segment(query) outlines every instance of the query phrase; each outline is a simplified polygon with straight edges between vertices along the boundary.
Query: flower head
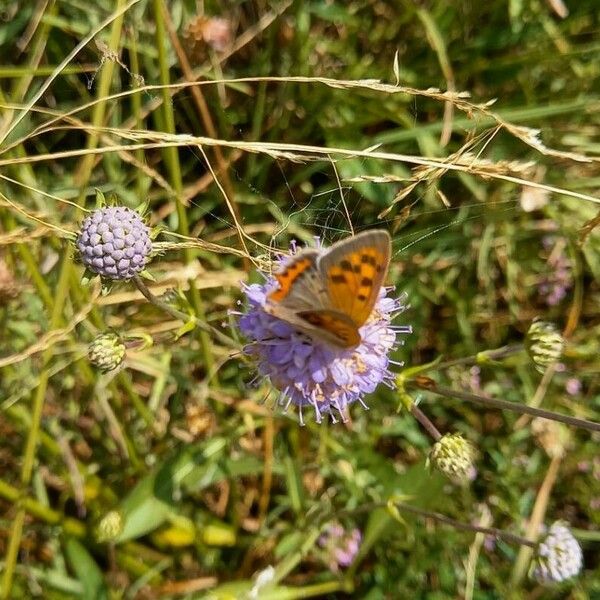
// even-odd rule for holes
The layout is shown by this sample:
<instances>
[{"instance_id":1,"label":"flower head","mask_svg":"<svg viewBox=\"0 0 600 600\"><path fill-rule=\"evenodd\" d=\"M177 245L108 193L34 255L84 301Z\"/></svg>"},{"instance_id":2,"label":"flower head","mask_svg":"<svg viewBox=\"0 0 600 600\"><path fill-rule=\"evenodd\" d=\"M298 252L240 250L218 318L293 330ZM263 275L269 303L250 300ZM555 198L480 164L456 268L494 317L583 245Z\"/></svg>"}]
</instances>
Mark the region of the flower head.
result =
<instances>
[{"instance_id":1,"label":"flower head","mask_svg":"<svg viewBox=\"0 0 600 600\"><path fill-rule=\"evenodd\" d=\"M99 523L96 529L96 539L98 543L103 543L115 540L122 533L124 526L122 513L117 510L112 510L105 515Z\"/></svg>"},{"instance_id":2,"label":"flower head","mask_svg":"<svg viewBox=\"0 0 600 600\"><path fill-rule=\"evenodd\" d=\"M83 221L76 243L83 263L89 270L108 279L117 280L129 280L144 269L152 250L152 243L148 226L144 223L138 213L126 207L117 206L101 208L95 211Z\"/></svg>"},{"instance_id":3,"label":"flower head","mask_svg":"<svg viewBox=\"0 0 600 600\"><path fill-rule=\"evenodd\" d=\"M465 483L473 479L476 473L474 462L476 452L472 444L458 433L444 435L440 440L435 443L430 452L427 461L428 465L434 468L456 483Z\"/></svg>"},{"instance_id":4,"label":"flower head","mask_svg":"<svg viewBox=\"0 0 600 600\"><path fill-rule=\"evenodd\" d=\"M240 331L251 341L245 348L245 353L256 360L259 375L267 378L280 393L279 404L288 408L291 403L299 408L300 421L303 422L302 409L307 406L314 408L317 423L321 421L323 414L329 414L334 422L336 411L344 421L347 407L357 401L366 407L363 401L365 395L374 391L381 382L393 386L393 376L389 368L391 362L388 356L398 343L397 333L410 333L410 326L393 327L391 323L392 318L404 309L403 298L395 299L387 296L389 289L382 288L371 315L359 331L361 340L357 347L345 349L334 347L297 330L290 324L266 312L265 306L269 292L274 289L275 281L269 278L264 284L243 285L248 302L247 310L239 319Z\"/></svg>"},{"instance_id":5,"label":"flower head","mask_svg":"<svg viewBox=\"0 0 600 600\"><path fill-rule=\"evenodd\" d=\"M88 358L91 364L104 373L114 370L122 364L125 354L126 348L119 335L113 332L109 332L98 335L90 344L88 348Z\"/></svg>"},{"instance_id":6,"label":"flower head","mask_svg":"<svg viewBox=\"0 0 600 600\"><path fill-rule=\"evenodd\" d=\"M535 564L532 575L542 584L549 584L561 582L578 574L583 566L583 555L580 545L564 522L558 521L551 525L549 530L538 546L535 558Z\"/></svg>"},{"instance_id":7,"label":"flower head","mask_svg":"<svg viewBox=\"0 0 600 600\"><path fill-rule=\"evenodd\" d=\"M553 323L543 321L536 319L531 325L527 333L525 343L526 349L537 370L543 372L550 366L557 363L562 356L565 345L564 339Z\"/></svg>"},{"instance_id":8,"label":"flower head","mask_svg":"<svg viewBox=\"0 0 600 600\"><path fill-rule=\"evenodd\" d=\"M359 529L346 530L338 523L332 523L327 525L323 533L318 540L319 545L326 551L329 565L332 571L338 571L340 567L347 567L352 563L358 552L362 538L362 535Z\"/></svg>"}]
</instances>

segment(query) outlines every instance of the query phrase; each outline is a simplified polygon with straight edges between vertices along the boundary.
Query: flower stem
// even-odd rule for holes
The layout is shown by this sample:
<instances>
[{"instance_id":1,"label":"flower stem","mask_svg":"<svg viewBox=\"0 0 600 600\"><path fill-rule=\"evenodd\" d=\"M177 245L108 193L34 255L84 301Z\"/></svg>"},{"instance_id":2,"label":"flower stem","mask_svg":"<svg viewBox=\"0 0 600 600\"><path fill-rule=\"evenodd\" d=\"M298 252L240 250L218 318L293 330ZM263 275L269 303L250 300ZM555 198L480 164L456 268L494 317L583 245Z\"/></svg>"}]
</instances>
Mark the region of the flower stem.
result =
<instances>
[{"instance_id":1,"label":"flower stem","mask_svg":"<svg viewBox=\"0 0 600 600\"><path fill-rule=\"evenodd\" d=\"M170 83L169 66L167 53L168 43L162 9L163 4L162 0L153 0L153 9L156 28L156 39L161 83L164 86L162 90L163 100L163 112L165 131L169 134L176 134L174 111L168 89ZM178 230L181 235L189 236L189 227L185 205L182 200L183 192L183 183L177 147L171 146L163 149L165 161L169 174L170 182L175 192L175 201L178 219ZM211 349L211 341L206 331L201 328L199 332L199 338L207 373L213 371L214 359ZM191 303L198 318L205 321L205 310L200 294L193 279L189 279L189 288ZM184 249L185 262L190 263L195 259L192 249Z\"/></svg>"},{"instance_id":2,"label":"flower stem","mask_svg":"<svg viewBox=\"0 0 600 600\"><path fill-rule=\"evenodd\" d=\"M138 289L147 300L158 308L167 313L175 319L185 322L191 322L206 333L212 333L222 342L229 347L239 350L239 346L230 338L214 327L211 326L192 315L182 312L163 301L154 295L140 276L136 275L132 280Z\"/></svg>"},{"instance_id":3,"label":"flower stem","mask_svg":"<svg viewBox=\"0 0 600 600\"><path fill-rule=\"evenodd\" d=\"M20 477L21 493L25 494L31 480L40 430L43 407L50 375L50 361L52 357L52 349L50 348L43 353L43 368L33 400L31 420L31 424L26 443ZM21 540L26 511L22 503L18 502L19 507L13 521L6 556L0 596L3 600L10 597L14 572ZM72 261L72 250L70 245L65 252L62 263L50 320L50 330L58 329L62 318L62 311L67 298L70 272Z\"/></svg>"},{"instance_id":4,"label":"flower stem","mask_svg":"<svg viewBox=\"0 0 600 600\"><path fill-rule=\"evenodd\" d=\"M413 403L410 409L411 413L415 418L424 428L431 436L436 442L441 439L442 435L429 418Z\"/></svg>"},{"instance_id":5,"label":"flower stem","mask_svg":"<svg viewBox=\"0 0 600 600\"><path fill-rule=\"evenodd\" d=\"M533 542L538 538L540 531L540 527L543 522L551 492L557 478L562 458L557 456L552 459L537 495L527 529L526 534L527 538ZM515 561L511 575L511 585L518 586L526 574L529 565L532 557L532 552L530 548L525 547L521 547Z\"/></svg>"},{"instance_id":6,"label":"flower stem","mask_svg":"<svg viewBox=\"0 0 600 600\"><path fill-rule=\"evenodd\" d=\"M85 536L86 532L86 528L85 524L78 520L70 517L66 517L61 513L42 504L33 498L22 496L20 490L0 479L0 496L10 502L17 503L29 514L49 524L54 525L61 523L66 533L79 537Z\"/></svg>"},{"instance_id":7,"label":"flower stem","mask_svg":"<svg viewBox=\"0 0 600 600\"><path fill-rule=\"evenodd\" d=\"M338 518L348 515L354 515L362 513L369 513L379 508L390 508L390 506L398 510L412 513L424 518L428 518L453 527L456 529L489 535L497 539L501 539L514 544L534 548L538 545L533 541L500 529L476 525L469 523L462 522L437 512L425 510L393 499L386 502L375 502L366 504L352 510L342 511L337 514Z\"/></svg>"},{"instance_id":8,"label":"flower stem","mask_svg":"<svg viewBox=\"0 0 600 600\"><path fill-rule=\"evenodd\" d=\"M503 410L507 410L521 414L527 414L532 416L560 422L576 427L595 432L600 432L600 423L596 422L569 416L517 403L491 398L468 392L459 391L454 389L439 385L429 378L419 377L406 382L406 385L410 385L450 399L459 399L464 400L485 406Z\"/></svg>"},{"instance_id":9,"label":"flower stem","mask_svg":"<svg viewBox=\"0 0 600 600\"><path fill-rule=\"evenodd\" d=\"M436 370L443 369L458 365L474 364L477 365L485 364L492 361L500 360L508 356L521 352L524 348L524 344L516 344L514 345L506 346L492 350L485 351L466 357L441 362L435 365Z\"/></svg>"},{"instance_id":10,"label":"flower stem","mask_svg":"<svg viewBox=\"0 0 600 600\"><path fill-rule=\"evenodd\" d=\"M430 511L400 502L394 502L394 506L400 510L418 515L425 518L429 518L448 525L460 530L474 532L492 536L497 539L502 539L510 543L535 548L537 544L532 541L520 536L495 528L481 526L459 521L439 513Z\"/></svg>"}]
</instances>

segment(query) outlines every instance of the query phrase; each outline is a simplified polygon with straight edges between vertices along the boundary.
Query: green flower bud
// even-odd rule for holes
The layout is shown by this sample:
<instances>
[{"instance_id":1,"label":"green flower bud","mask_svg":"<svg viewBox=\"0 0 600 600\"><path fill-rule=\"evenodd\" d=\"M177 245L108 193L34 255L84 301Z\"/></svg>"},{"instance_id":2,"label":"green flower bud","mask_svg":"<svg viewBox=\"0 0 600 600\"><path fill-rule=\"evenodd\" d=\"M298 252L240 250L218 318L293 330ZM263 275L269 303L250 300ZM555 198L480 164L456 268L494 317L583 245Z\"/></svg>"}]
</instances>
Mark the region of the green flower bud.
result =
<instances>
[{"instance_id":1,"label":"green flower bud","mask_svg":"<svg viewBox=\"0 0 600 600\"><path fill-rule=\"evenodd\" d=\"M550 366L558 362L562 356L565 345L564 339L554 324L536 319L531 325L526 335L525 346L527 351L537 370L543 372Z\"/></svg>"},{"instance_id":2,"label":"green flower bud","mask_svg":"<svg viewBox=\"0 0 600 600\"><path fill-rule=\"evenodd\" d=\"M113 332L108 332L97 336L91 343L88 348L88 356L90 363L104 373L111 371L120 366L124 359L126 348L119 335Z\"/></svg>"},{"instance_id":3,"label":"green flower bud","mask_svg":"<svg viewBox=\"0 0 600 600\"><path fill-rule=\"evenodd\" d=\"M120 511L114 510L107 513L101 520L96 529L96 539L98 543L110 542L116 540L123 530L123 517Z\"/></svg>"},{"instance_id":4,"label":"green flower bud","mask_svg":"<svg viewBox=\"0 0 600 600\"><path fill-rule=\"evenodd\" d=\"M473 479L476 474L474 463L476 452L474 446L459 433L444 435L439 441L435 443L430 452L427 461L427 466L437 470L456 483L465 483Z\"/></svg>"}]
</instances>

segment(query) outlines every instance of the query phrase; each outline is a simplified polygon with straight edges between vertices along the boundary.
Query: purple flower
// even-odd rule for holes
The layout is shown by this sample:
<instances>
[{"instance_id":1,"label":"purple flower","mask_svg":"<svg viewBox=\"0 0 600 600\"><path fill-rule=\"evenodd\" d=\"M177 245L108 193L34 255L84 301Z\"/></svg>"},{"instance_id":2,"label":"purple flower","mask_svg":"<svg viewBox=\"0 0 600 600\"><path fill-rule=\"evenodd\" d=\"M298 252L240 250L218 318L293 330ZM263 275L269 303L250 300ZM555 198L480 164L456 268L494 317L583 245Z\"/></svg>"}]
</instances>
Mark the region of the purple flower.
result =
<instances>
[{"instance_id":1,"label":"purple flower","mask_svg":"<svg viewBox=\"0 0 600 600\"><path fill-rule=\"evenodd\" d=\"M388 366L393 363L387 355L398 345L397 334L411 333L411 326L392 326L391 321L394 316L405 309L403 297L396 299L386 296L392 288L382 288L372 313L366 323L360 328L361 342L357 347L349 349L335 348L323 341L316 340L297 330L292 325L264 311L267 296L276 284L271 278L263 284L242 285L248 304L246 312L241 314L239 321L240 330L250 341L243 351L255 360L259 374L267 378L280 393L278 404L288 409L291 404L298 406L301 425L303 422L302 409L307 406L314 408L316 421L320 424L323 414L329 414L332 420L336 422L334 412L338 413L342 420L346 422L346 407L357 401L367 408L363 400L364 396L374 391L381 382L393 387L394 377Z\"/></svg>"},{"instance_id":2,"label":"purple flower","mask_svg":"<svg viewBox=\"0 0 600 600\"><path fill-rule=\"evenodd\" d=\"M152 243L149 230L138 213L126 207L115 206L97 209L83 221L76 243L83 263L89 270L100 275L105 278L115 280L129 280L144 269L152 250Z\"/></svg>"},{"instance_id":3,"label":"purple flower","mask_svg":"<svg viewBox=\"0 0 600 600\"><path fill-rule=\"evenodd\" d=\"M580 393L582 388L582 384L580 380L574 377L567 379L565 384L565 388L568 394L575 396Z\"/></svg>"},{"instance_id":4,"label":"purple flower","mask_svg":"<svg viewBox=\"0 0 600 600\"><path fill-rule=\"evenodd\" d=\"M546 261L547 271L542 277L538 284L538 292L548 306L556 306L566 297L573 284L572 264L565 252L566 246L566 241L551 235L543 238L542 243L545 250L548 254Z\"/></svg>"},{"instance_id":5,"label":"purple flower","mask_svg":"<svg viewBox=\"0 0 600 600\"><path fill-rule=\"evenodd\" d=\"M332 523L327 525L323 533L318 540L318 544L326 551L327 555L328 564L332 571L338 571L340 567L347 567L352 563L358 552L362 538L360 530L354 529L347 531L338 523Z\"/></svg>"}]
</instances>

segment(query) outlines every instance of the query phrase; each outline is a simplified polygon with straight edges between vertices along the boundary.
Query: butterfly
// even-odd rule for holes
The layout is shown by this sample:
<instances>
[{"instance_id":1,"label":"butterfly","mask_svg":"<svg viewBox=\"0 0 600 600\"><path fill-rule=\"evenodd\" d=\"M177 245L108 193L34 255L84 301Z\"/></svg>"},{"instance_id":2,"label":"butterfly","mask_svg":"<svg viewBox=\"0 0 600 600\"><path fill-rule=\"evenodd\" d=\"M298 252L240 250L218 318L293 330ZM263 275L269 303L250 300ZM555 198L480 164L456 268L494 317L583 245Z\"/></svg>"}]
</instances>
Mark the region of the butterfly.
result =
<instances>
[{"instance_id":1,"label":"butterfly","mask_svg":"<svg viewBox=\"0 0 600 600\"><path fill-rule=\"evenodd\" d=\"M370 230L340 241L326 249L303 249L296 254L278 271L273 274L279 286L268 294L264 308L266 312L282 320L315 340L324 342L336 348L347 349L357 346L361 342L360 330L372 312L388 270L391 251L391 239L386 230Z\"/></svg>"}]
</instances>

